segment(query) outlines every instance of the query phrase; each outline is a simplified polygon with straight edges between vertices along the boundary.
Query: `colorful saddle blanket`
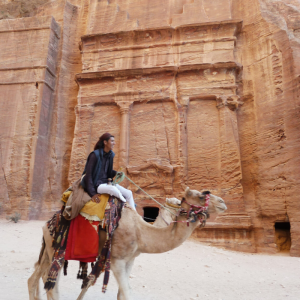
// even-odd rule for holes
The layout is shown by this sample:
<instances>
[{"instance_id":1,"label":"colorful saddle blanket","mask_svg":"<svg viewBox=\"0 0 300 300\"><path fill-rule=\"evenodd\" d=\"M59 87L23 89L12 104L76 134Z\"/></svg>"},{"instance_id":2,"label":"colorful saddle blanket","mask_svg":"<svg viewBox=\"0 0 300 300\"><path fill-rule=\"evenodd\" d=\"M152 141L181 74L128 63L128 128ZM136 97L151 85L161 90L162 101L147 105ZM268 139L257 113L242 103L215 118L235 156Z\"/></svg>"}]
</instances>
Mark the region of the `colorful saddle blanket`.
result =
<instances>
[{"instance_id":1,"label":"colorful saddle blanket","mask_svg":"<svg viewBox=\"0 0 300 300\"><path fill-rule=\"evenodd\" d=\"M98 255L99 241L99 237L98 233L99 229L99 221L90 221L86 219L81 215L79 215L71 221L68 237L65 255L65 260L77 260L83 262L95 262Z\"/></svg>"},{"instance_id":2,"label":"colorful saddle blanket","mask_svg":"<svg viewBox=\"0 0 300 300\"><path fill-rule=\"evenodd\" d=\"M104 275L102 291L104 293L106 292L107 286L109 280L111 260L111 251L112 241L113 235L115 230L118 226L119 221L121 217L121 212L125 204L125 203L112 196L109 200L108 205L109 203L109 209L105 210L105 223L104 225L106 229L106 241L96 263L92 269L92 272L88 276L83 282L82 287L83 288L87 287L90 282L93 286L95 284L97 279L104 270Z\"/></svg>"},{"instance_id":3,"label":"colorful saddle blanket","mask_svg":"<svg viewBox=\"0 0 300 300\"><path fill-rule=\"evenodd\" d=\"M54 254L46 283L44 289L49 290L55 286L57 276L59 271L63 265L65 260L78 260L82 262L94 262L98 256L97 262L93 268L91 273L88 278L93 278L94 283L103 270L105 273L103 287L105 293L109 278L110 266L111 242L113 233L116 228L121 217L121 213L124 203L115 197L103 194L94 201L92 200L88 202L77 217L70 221L66 220L62 215L63 209L55 214L47 223L50 233L53 237L53 242ZM98 234L100 219L102 222L102 227L106 229L106 241L99 258L98 255L99 238ZM98 221L92 221L96 219Z\"/></svg>"}]
</instances>

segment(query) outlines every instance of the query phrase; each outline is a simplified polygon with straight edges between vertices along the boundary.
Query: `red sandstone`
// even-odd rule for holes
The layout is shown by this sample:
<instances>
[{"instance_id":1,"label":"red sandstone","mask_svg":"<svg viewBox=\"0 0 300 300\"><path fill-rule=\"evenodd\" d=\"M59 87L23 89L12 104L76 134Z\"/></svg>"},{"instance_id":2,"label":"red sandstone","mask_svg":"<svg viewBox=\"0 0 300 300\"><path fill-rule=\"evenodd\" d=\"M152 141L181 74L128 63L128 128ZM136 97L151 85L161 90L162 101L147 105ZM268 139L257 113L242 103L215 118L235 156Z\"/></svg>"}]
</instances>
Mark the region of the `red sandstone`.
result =
<instances>
[{"instance_id":1,"label":"red sandstone","mask_svg":"<svg viewBox=\"0 0 300 300\"><path fill-rule=\"evenodd\" d=\"M44 219L58 209L60 195L82 172L86 158L100 134L107 131L115 135L117 143L115 168L121 168L138 184L154 197L163 202L166 197L180 197L186 185L196 189L207 189L224 198L229 207L226 214L207 224L206 228L194 234L200 240L239 251L276 253L282 247L289 247L289 233L291 237L290 255L300 256L300 204L299 197L300 177L299 164L300 136L299 101L300 37L299 33L300 7L298 1L234 0L193 0L116 0L112 1L58 0L40 4L26 18L4 19L0 21L0 101L1 105L0 118L0 209L3 215L18 211L23 218ZM143 207L156 205L127 182L124 183L134 191L139 213L143 214ZM286 230L275 223L290 224L291 228ZM11 7L10 0L1 7Z\"/></svg>"}]
</instances>

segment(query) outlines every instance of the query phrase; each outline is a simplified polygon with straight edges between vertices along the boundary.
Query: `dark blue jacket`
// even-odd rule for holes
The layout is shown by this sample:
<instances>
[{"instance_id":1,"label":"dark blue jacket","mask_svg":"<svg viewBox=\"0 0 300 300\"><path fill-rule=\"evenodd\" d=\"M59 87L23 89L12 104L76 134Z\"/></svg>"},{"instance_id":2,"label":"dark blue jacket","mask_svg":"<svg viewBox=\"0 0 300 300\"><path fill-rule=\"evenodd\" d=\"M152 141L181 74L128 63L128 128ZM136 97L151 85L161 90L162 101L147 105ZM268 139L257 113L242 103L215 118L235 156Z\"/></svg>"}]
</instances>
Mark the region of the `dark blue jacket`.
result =
<instances>
[{"instance_id":1,"label":"dark blue jacket","mask_svg":"<svg viewBox=\"0 0 300 300\"><path fill-rule=\"evenodd\" d=\"M86 175L82 178L81 183L82 187L88 192L91 197L95 195L97 192L98 182L102 165L103 157L103 148L94 151L90 153L87 160L84 171L82 175ZM108 169L107 174L108 178L112 178L116 175L116 171L113 170L113 161L115 154L112 150L109 159ZM92 170L92 172L88 172L90 174L87 174L87 170L87 169ZM92 181L93 187L90 187L89 185ZM90 175L93 178L89 178ZM92 155L92 160L91 158Z\"/></svg>"}]
</instances>

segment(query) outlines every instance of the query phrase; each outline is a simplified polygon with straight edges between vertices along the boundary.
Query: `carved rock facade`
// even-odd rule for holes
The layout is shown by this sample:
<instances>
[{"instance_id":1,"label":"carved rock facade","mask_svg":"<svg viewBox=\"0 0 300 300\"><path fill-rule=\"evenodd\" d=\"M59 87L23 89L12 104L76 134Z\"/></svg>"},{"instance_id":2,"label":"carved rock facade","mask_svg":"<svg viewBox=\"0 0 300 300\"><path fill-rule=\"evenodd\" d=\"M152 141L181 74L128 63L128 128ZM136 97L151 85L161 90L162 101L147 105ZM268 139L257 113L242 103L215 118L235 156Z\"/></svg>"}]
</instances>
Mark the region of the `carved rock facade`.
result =
<instances>
[{"instance_id":1,"label":"carved rock facade","mask_svg":"<svg viewBox=\"0 0 300 300\"><path fill-rule=\"evenodd\" d=\"M116 136L116 154L115 169L122 169L136 183L162 203L166 197L181 196L186 186L200 190L205 189L223 197L228 205L228 211L193 235L202 241L240 251L274 253L280 249L290 248L290 254L300 256L300 220L298 194L300 184L299 157L300 144L299 97L299 32L300 8L297 1L187 0L158 1L154 0L78 0L68 1L58 0L41 5L32 18L0 21L0 32L10 42L0 45L7 55L0 61L1 83L1 103L4 108L1 112L1 206L5 212L20 210L25 218L44 218L58 207L57 201L62 191L82 173L87 156L102 133L108 131ZM134 193L139 213L144 214L146 207L159 207L129 182L124 182ZM25 51L12 52L19 42Z\"/></svg>"}]
</instances>

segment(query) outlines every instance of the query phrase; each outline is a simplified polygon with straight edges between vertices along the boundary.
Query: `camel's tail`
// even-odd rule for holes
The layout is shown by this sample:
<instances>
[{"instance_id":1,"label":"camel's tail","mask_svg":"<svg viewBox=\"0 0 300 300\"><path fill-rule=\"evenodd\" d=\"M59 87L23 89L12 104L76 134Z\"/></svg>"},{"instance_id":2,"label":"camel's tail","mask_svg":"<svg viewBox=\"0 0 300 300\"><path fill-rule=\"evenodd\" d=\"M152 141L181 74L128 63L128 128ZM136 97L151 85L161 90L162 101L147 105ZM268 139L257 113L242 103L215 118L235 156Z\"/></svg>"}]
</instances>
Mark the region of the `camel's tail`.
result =
<instances>
[{"instance_id":1,"label":"camel's tail","mask_svg":"<svg viewBox=\"0 0 300 300\"><path fill-rule=\"evenodd\" d=\"M43 254L45 250L45 246L46 247L44 236L43 238L42 245L40 252L39 257L37 264L40 264L43 256Z\"/></svg>"}]
</instances>

